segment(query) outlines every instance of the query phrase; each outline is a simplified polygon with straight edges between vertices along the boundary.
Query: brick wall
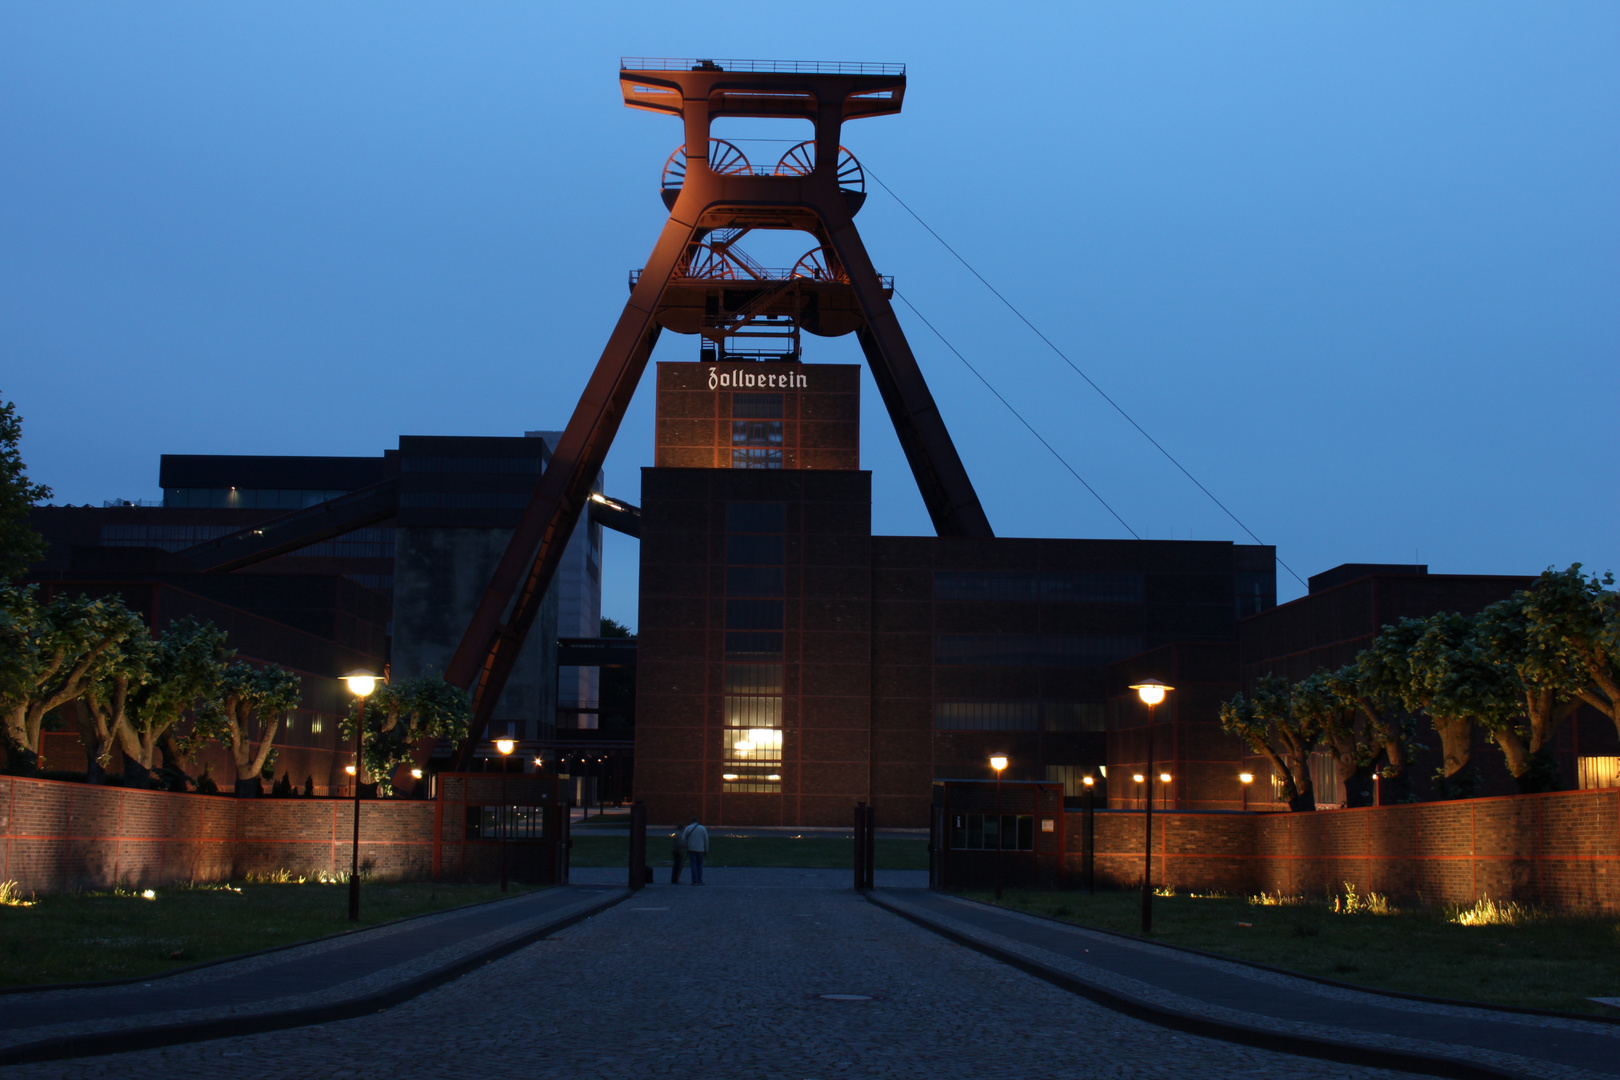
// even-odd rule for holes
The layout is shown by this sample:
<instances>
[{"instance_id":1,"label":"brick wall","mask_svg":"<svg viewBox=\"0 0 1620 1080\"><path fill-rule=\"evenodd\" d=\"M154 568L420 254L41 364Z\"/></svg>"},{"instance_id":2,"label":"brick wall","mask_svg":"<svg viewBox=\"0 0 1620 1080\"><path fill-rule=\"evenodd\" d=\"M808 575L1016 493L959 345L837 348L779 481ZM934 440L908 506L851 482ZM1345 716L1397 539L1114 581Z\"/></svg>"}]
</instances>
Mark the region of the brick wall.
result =
<instances>
[{"instance_id":1,"label":"brick wall","mask_svg":"<svg viewBox=\"0 0 1620 1080\"><path fill-rule=\"evenodd\" d=\"M1322 895L1348 881L1358 889L1431 902L1471 903L1484 896L1561 908L1592 908L1620 912L1620 789L1591 790L1297 814L1155 813L1154 818L1155 880L1181 890ZM1140 883L1142 866L1142 814L1099 810L1095 823L1097 881L1128 887ZM1064 869L1077 879L1081 864L1079 811L1070 811Z\"/></svg>"},{"instance_id":2,"label":"brick wall","mask_svg":"<svg viewBox=\"0 0 1620 1080\"><path fill-rule=\"evenodd\" d=\"M352 802L340 799L237 799L0 776L0 881L15 880L24 891L49 892L123 885L147 887L187 881L214 881L283 869L302 874L345 872L351 861ZM385 878L426 878L431 876L434 804L423 800L362 801L360 860L362 867Z\"/></svg>"}]
</instances>

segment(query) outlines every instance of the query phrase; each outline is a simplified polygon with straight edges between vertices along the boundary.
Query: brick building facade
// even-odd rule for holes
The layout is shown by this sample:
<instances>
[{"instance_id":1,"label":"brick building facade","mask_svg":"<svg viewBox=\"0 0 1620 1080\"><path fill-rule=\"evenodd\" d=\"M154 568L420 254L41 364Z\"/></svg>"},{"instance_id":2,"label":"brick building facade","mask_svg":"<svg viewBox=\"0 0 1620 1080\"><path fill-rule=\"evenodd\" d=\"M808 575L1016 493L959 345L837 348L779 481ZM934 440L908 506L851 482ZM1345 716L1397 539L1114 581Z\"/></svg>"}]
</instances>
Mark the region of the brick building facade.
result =
<instances>
[{"instance_id":1,"label":"brick building facade","mask_svg":"<svg viewBox=\"0 0 1620 1080\"><path fill-rule=\"evenodd\" d=\"M1055 780L1071 790L1106 761L1107 664L1180 640L1232 642L1238 617L1274 602L1273 550L1227 543L872 536L870 474L859 469L859 368L839 365L666 363L658 365L656 466L643 472L637 723L637 792L657 822L696 814L721 825L843 825L854 801L874 803L886 825L926 825L933 777L988 777L988 755L1006 752L1014 762L1008 776Z\"/></svg>"}]
</instances>

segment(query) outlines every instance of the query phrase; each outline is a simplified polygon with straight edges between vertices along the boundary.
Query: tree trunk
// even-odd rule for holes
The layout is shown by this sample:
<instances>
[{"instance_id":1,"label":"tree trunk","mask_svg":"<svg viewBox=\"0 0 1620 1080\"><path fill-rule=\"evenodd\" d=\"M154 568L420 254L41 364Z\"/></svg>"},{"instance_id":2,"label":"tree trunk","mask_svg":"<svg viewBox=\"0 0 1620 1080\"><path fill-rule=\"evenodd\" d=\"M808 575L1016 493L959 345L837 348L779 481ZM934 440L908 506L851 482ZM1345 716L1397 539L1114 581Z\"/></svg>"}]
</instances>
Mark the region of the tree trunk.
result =
<instances>
[{"instance_id":1,"label":"tree trunk","mask_svg":"<svg viewBox=\"0 0 1620 1080\"><path fill-rule=\"evenodd\" d=\"M1548 748L1528 755L1524 772L1514 776L1519 793L1537 793L1561 790L1562 786L1559 765L1555 755Z\"/></svg>"},{"instance_id":2,"label":"tree trunk","mask_svg":"<svg viewBox=\"0 0 1620 1080\"><path fill-rule=\"evenodd\" d=\"M1620 735L1620 686L1603 674L1595 664L1589 664L1589 670L1594 679L1594 683L1576 692L1576 697L1587 703L1609 718L1616 728L1616 732Z\"/></svg>"},{"instance_id":3,"label":"tree trunk","mask_svg":"<svg viewBox=\"0 0 1620 1080\"><path fill-rule=\"evenodd\" d=\"M235 782L234 793L238 798L257 798L262 797L263 793L261 782L257 776L245 778L239 775Z\"/></svg>"},{"instance_id":4,"label":"tree trunk","mask_svg":"<svg viewBox=\"0 0 1620 1080\"><path fill-rule=\"evenodd\" d=\"M152 787L153 773L139 759L131 756L126 752L124 756L123 776L126 786L144 789Z\"/></svg>"},{"instance_id":5,"label":"tree trunk","mask_svg":"<svg viewBox=\"0 0 1620 1080\"><path fill-rule=\"evenodd\" d=\"M1344 782L1346 808L1373 806L1375 788L1374 769L1369 765L1356 769L1347 776Z\"/></svg>"},{"instance_id":6,"label":"tree trunk","mask_svg":"<svg viewBox=\"0 0 1620 1080\"><path fill-rule=\"evenodd\" d=\"M8 763L8 770L11 774L21 776L34 776L39 772L38 757L36 751L14 744L6 748Z\"/></svg>"},{"instance_id":7,"label":"tree trunk","mask_svg":"<svg viewBox=\"0 0 1620 1080\"><path fill-rule=\"evenodd\" d=\"M1296 760L1290 772L1296 792L1288 801L1290 812L1315 812L1317 800L1314 790L1314 782L1309 769L1309 757L1305 756Z\"/></svg>"},{"instance_id":8,"label":"tree trunk","mask_svg":"<svg viewBox=\"0 0 1620 1080\"><path fill-rule=\"evenodd\" d=\"M1442 774L1447 779L1455 776L1468 765L1471 754L1472 722L1466 717L1431 717L1431 723L1441 740L1443 757Z\"/></svg>"},{"instance_id":9,"label":"tree trunk","mask_svg":"<svg viewBox=\"0 0 1620 1080\"><path fill-rule=\"evenodd\" d=\"M1503 752L1509 771L1516 780L1523 778L1529 768L1529 755L1524 741L1518 733L1510 727L1491 732L1491 737Z\"/></svg>"}]
</instances>

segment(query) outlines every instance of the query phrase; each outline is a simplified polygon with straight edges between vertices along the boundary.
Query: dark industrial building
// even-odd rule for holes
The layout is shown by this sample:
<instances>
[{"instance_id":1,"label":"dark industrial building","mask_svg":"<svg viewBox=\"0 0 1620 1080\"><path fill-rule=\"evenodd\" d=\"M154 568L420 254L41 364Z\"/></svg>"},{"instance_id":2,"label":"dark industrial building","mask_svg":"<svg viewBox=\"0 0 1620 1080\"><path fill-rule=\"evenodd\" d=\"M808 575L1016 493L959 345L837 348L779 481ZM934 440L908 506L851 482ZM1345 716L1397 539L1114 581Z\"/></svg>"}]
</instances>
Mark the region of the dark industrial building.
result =
<instances>
[{"instance_id":1,"label":"dark industrial building","mask_svg":"<svg viewBox=\"0 0 1620 1080\"><path fill-rule=\"evenodd\" d=\"M656 465L643 471L636 787L655 821L695 814L722 825L842 825L854 801L873 803L887 824L926 826L933 777L986 777L991 752L1010 754L1009 778L1058 780L1077 792L1081 775L1107 765L1108 664L1175 641L1233 642L1238 618L1274 604L1273 549L1227 543L872 536L869 473L858 468L859 368L839 365L666 363L658 365Z\"/></svg>"},{"instance_id":2,"label":"dark industrial building","mask_svg":"<svg viewBox=\"0 0 1620 1080\"><path fill-rule=\"evenodd\" d=\"M443 669L551 451L544 437L408 437L378 457L163 456L159 478L165 496L160 506L115 502L100 507L40 506L31 513L33 525L51 542L46 559L31 572L49 593L121 594L159 630L180 613L193 613L231 631L231 644L246 658L289 667L305 678L304 707L285 726L277 755L322 792L343 787L335 718L347 706L334 676L353 667L389 668L396 679ZM584 522L499 703L491 734L516 736L524 746L523 762L559 746L558 594L584 609L594 636L600 609L601 526ZM52 767L82 767L82 756L66 749L69 733L51 741ZM569 699L560 718L571 726L596 703ZM305 762L303 751L320 748L325 757Z\"/></svg>"}]
</instances>

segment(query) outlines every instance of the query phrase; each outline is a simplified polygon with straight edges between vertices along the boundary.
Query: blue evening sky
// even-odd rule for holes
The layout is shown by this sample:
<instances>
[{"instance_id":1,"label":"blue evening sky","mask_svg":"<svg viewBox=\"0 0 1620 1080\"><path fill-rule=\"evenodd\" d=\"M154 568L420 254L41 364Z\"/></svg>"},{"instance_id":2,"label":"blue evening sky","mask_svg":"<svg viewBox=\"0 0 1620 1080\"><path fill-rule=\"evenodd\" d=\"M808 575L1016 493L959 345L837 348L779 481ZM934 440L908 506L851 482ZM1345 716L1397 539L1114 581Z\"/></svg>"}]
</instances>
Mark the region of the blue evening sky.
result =
<instances>
[{"instance_id":1,"label":"blue evening sky","mask_svg":"<svg viewBox=\"0 0 1620 1080\"><path fill-rule=\"evenodd\" d=\"M1527 573L1576 560L1620 570L1617 428L1620 256L1620 8L1611 3L1256 3L336 4L280 3L8 3L0 10L0 393L20 405L31 472L67 503L156 497L160 453L377 454L403 434L505 435L563 426L663 220L658 170L681 136L674 120L622 107L615 76L619 55L905 61L910 81L903 114L849 125L844 142L1303 576L1346 561L1425 561L1436 572ZM1241 532L879 189L857 219L877 264L1142 536L1244 540ZM900 315L998 535L1119 538L1122 528L902 305ZM929 523L869 379L862 463L873 470L878 533L927 533ZM635 501L653 436L649 375L606 464L610 492ZM604 613L635 622L635 541L612 538ZM859 362L854 340L810 340L806 361ZM777 236L754 252L766 265L790 265L806 241ZM665 335L654 359L695 360L696 339ZM1283 598L1304 590L1279 569ZM744 144L761 160L782 144Z\"/></svg>"}]
</instances>

